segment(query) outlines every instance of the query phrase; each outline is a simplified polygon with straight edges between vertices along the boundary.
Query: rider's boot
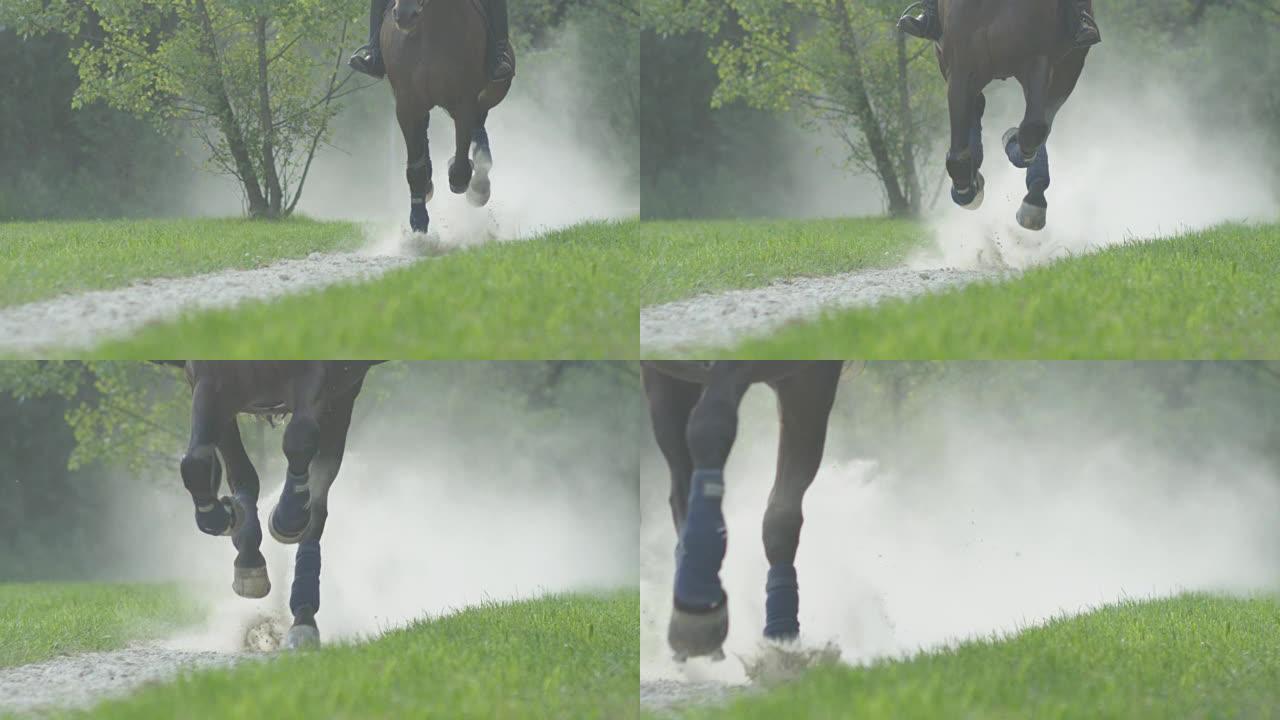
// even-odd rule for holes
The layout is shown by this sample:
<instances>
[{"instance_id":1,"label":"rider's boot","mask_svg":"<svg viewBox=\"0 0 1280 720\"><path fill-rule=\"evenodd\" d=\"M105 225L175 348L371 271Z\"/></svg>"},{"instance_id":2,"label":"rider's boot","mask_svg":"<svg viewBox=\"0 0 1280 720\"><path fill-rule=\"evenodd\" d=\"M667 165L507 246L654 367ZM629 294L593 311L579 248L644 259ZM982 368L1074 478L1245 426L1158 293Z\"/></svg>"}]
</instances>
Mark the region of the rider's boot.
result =
<instances>
[{"instance_id":1,"label":"rider's boot","mask_svg":"<svg viewBox=\"0 0 1280 720\"><path fill-rule=\"evenodd\" d=\"M497 82L510 81L515 75L515 58L509 39L507 0L485 0L489 18L489 41L487 45L486 66L490 79Z\"/></svg>"},{"instance_id":2,"label":"rider's boot","mask_svg":"<svg viewBox=\"0 0 1280 720\"><path fill-rule=\"evenodd\" d=\"M370 0L370 15L369 22L370 32L368 44L356 50L349 59L349 66L354 70L379 79L385 76L385 70L380 45L380 33L386 10L386 0Z\"/></svg>"},{"instance_id":3,"label":"rider's boot","mask_svg":"<svg viewBox=\"0 0 1280 720\"><path fill-rule=\"evenodd\" d=\"M920 0L907 8L897 24L898 30L915 37L938 42L942 37L942 25L938 7L938 0Z\"/></svg>"}]
</instances>

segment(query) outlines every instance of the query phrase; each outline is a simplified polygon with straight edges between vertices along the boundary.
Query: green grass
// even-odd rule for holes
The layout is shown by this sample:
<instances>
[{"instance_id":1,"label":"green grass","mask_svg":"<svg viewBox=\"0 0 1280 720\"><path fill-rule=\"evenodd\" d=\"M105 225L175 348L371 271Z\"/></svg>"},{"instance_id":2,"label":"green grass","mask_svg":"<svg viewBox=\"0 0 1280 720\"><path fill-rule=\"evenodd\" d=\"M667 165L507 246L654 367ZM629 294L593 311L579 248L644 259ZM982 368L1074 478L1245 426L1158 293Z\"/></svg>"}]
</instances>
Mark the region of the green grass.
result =
<instances>
[{"instance_id":1,"label":"green grass","mask_svg":"<svg viewBox=\"0 0 1280 720\"><path fill-rule=\"evenodd\" d=\"M643 268L641 306L663 303L705 293L763 286L782 278L831 275L866 268L890 267L901 264L912 250L927 245L927 231L918 223L878 218L789 221L738 221L646 222L641 226L639 267Z\"/></svg>"},{"instance_id":2,"label":"green grass","mask_svg":"<svg viewBox=\"0 0 1280 720\"><path fill-rule=\"evenodd\" d=\"M526 241L486 245L426 260L369 283L337 286L274 301L248 303L230 310L194 314L144 329L131 339L107 344L88 353L92 357L119 358L174 357L274 359L342 357L416 359L446 358L515 359L578 359L635 357L638 351L638 284L635 261L638 222L584 224Z\"/></svg>"},{"instance_id":3,"label":"green grass","mask_svg":"<svg viewBox=\"0 0 1280 720\"><path fill-rule=\"evenodd\" d=\"M1228 225L1171 239L1125 245L1036 268L1009 282L978 284L950 292L868 308L831 312L817 320L791 325L771 336L748 341L719 355L748 358L985 359L1231 359L1280 357L1280 226Z\"/></svg>"},{"instance_id":4,"label":"green grass","mask_svg":"<svg viewBox=\"0 0 1280 720\"><path fill-rule=\"evenodd\" d=\"M1005 640L971 642L949 650L863 668L832 666L815 669L795 682L766 693L742 697L724 707L696 709L685 714L686 718L765 719L800 717L821 720L831 718L1226 718L1275 717L1280 704L1280 604L1274 599L1231 599L1198 594L1162 600L1124 603L1071 619L1060 619Z\"/></svg>"},{"instance_id":5,"label":"green grass","mask_svg":"<svg viewBox=\"0 0 1280 720\"><path fill-rule=\"evenodd\" d=\"M144 278L187 276L227 269L250 269L284 258L303 257L312 252L358 248L362 241L359 227L349 222L322 222L300 219L277 222L252 221L240 219L169 219L165 220L136 220L0 223L0 306L29 302L67 293L123 287Z\"/></svg>"},{"instance_id":6,"label":"green grass","mask_svg":"<svg viewBox=\"0 0 1280 720\"><path fill-rule=\"evenodd\" d=\"M197 605L184 596L177 587L168 585L73 583L0 583L0 668L40 661L64 654L114 649L135 641L160 636L199 619L201 613Z\"/></svg>"},{"instance_id":7,"label":"green grass","mask_svg":"<svg viewBox=\"0 0 1280 720\"><path fill-rule=\"evenodd\" d=\"M74 716L131 720L150 718L235 718L270 717L278 720L322 718L632 718L638 716L639 592L629 590L604 596L566 595L473 608L441 619L419 623L364 644L330 646L318 651L281 655L269 662L247 662L233 668L188 674L173 682L148 687L126 699L111 701Z\"/></svg>"}]
</instances>

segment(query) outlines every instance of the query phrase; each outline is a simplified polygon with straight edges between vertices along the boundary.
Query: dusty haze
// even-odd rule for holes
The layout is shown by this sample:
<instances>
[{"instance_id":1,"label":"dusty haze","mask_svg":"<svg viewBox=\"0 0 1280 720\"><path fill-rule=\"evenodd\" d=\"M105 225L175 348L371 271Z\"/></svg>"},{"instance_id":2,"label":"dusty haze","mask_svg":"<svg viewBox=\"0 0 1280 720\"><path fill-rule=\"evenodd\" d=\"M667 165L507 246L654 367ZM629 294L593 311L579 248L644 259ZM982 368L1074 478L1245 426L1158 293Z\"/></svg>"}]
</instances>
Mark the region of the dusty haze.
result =
<instances>
[{"instance_id":1,"label":"dusty haze","mask_svg":"<svg viewBox=\"0 0 1280 720\"><path fill-rule=\"evenodd\" d=\"M476 429L505 414L501 407L442 407L426 401L411 414L404 409L413 403L397 397L375 401L385 368L374 368L357 406L344 464L329 496L330 513L322 542L321 609L317 617L323 641L366 637L415 619L446 614L476 603L526 598L553 592L635 587L638 514L634 471L621 478L616 458L629 452L623 445L583 453L586 419L566 416L553 427ZM121 559L122 575L152 579L178 579L212 604L211 622L174 640L183 649L241 650L245 629L260 615L286 619L294 546L282 546L267 535L262 543L272 582L271 596L257 601L240 598L230 590L234 552L229 539L205 537L195 529L189 500L176 473L176 459L172 479L121 499L113 543L129 549ZM259 507L264 529L284 476L278 428L268 437L272 463L259 469L263 489ZM634 398L601 398L603 403L639 408Z\"/></svg>"},{"instance_id":2,"label":"dusty haze","mask_svg":"<svg viewBox=\"0 0 1280 720\"><path fill-rule=\"evenodd\" d=\"M811 647L836 642L846 662L859 663L992 633L1007 633L1061 614L1075 613L1124 598L1144 598L1191 590L1250 591L1272 587L1280 577L1274 509L1280 501L1273 468L1237 443L1239 435L1229 430L1203 443L1196 462L1175 455L1123 428L1142 421L1122 407L1111 408L1105 418L1080 412L1071 383L1064 383L1059 400L1015 409L973 401L973 395L933 389L928 421L904 425L902 442L915 450L891 470L877 461L878 449L853 436L846 418L833 421L825 461L805 501L806 520L797 562L801 592L802 641ZM665 641L675 540L666 501L667 469L650 437L642 459L642 678L745 682L739 657L758 657L767 566L760 539L760 523L774 471L777 430L772 392L758 385L747 394L738 439L727 467L729 551L722 574L730 600L731 627L725 663L694 661L681 668L671 661ZM838 406L851 402L852 380L844 378ZM1250 423L1242 408L1239 423Z\"/></svg>"}]
</instances>

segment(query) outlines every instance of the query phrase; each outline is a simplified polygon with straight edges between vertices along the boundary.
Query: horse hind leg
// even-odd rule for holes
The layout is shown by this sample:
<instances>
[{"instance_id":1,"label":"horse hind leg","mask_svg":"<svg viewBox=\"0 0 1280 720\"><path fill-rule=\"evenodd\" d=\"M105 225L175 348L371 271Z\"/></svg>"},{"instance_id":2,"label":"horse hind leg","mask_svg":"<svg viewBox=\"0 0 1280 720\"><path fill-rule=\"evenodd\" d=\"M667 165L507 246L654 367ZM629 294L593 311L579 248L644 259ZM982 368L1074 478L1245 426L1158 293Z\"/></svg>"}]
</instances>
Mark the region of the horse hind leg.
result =
<instances>
[{"instance_id":1,"label":"horse hind leg","mask_svg":"<svg viewBox=\"0 0 1280 720\"><path fill-rule=\"evenodd\" d=\"M1049 161L1047 146L1042 146L1026 170L1026 184L1028 191L1016 216L1020 226L1028 230L1037 231L1044 229L1047 222L1047 200L1045 193L1050 184Z\"/></svg>"},{"instance_id":2,"label":"horse hind leg","mask_svg":"<svg viewBox=\"0 0 1280 720\"><path fill-rule=\"evenodd\" d=\"M764 516L762 537L769 566L766 587L766 623L763 630L766 640L791 641L799 637L799 593L797 574L794 564L803 523L802 506L803 497L817 473L823 455L827 425L841 370L841 362L828 362L805 372L785 377L773 385L780 401L781 429L776 478Z\"/></svg>"},{"instance_id":3,"label":"horse hind leg","mask_svg":"<svg viewBox=\"0 0 1280 720\"><path fill-rule=\"evenodd\" d=\"M474 172L467 189L467 199L470 204L476 207L481 207L487 204L491 195L491 183L489 175L493 162L489 139L483 117L472 132L471 152L474 168Z\"/></svg>"},{"instance_id":4,"label":"horse hind leg","mask_svg":"<svg viewBox=\"0 0 1280 720\"><path fill-rule=\"evenodd\" d=\"M258 515L259 479L244 447L236 421L233 416L224 426L218 441L218 449L225 462L228 482L233 491L232 500L237 517L244 518L232 535L233 544L238 551L234 563L233 589L239 596L254 599L265 597L269 594L271 587L265 560L260 549L263 536Z\"/></svg>"},{"instance_id":5,"label":"horse hind leg","mask_svg":"<svg viewBox=\"0 0 1280 720\"><path fill-rule=\"evenodd\" d=\"M410 227L414 232L423 233L428 232L430 220L426 205L433 195L432 170L428 141L429 113L420 118L399 117L407 152L406 179L410 192Z\"/></svg>"},{"instance_id":6,"label":"horse hind leg","mask_svg":"<svg viewBox=\"0 0 1280 720\"><path fill-rule=\"evenodd\" d=\"M1019 81L1023 88L1026 106L1024 118L1017 130L1017 146L1021 153L1022 164L1014 163L1020 167L1029 166L1035 159L1037 152L1046 142L1050 131L1048 102L1047 98L1051 76L1051 64L1048 57L1042 56L1036 58L1031 62L1026 71L1019 76Z\"/></svg>"}]
</instances>

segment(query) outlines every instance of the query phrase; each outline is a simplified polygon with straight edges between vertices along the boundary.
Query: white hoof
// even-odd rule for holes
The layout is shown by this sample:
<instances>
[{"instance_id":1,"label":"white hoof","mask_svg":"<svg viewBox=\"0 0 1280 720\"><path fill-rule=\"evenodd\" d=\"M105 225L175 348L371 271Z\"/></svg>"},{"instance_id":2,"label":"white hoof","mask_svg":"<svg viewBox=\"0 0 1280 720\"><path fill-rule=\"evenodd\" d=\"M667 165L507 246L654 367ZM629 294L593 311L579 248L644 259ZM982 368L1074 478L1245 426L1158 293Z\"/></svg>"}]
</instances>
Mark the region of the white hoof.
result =
<instances>
[{"instance_id":1,"label":"white hoof","mask_svg":"<svg viewBox=\"0 0 1280 720\"><path fill-rule=\"evenodd\" d=\"M1047 218L1047 209L1038 207L1024 201L1018 211L1016 217L1020 226L1028 230L1035 231L1040 231L1046 226Z\"/></svg>"},{"instance_id":2,"label":"white hoof","mask_svg":"<svg viewBox=\"0 0 1280 720\"><path fill-rule=\"evenodd\" d=\"M477 183L473 180L466 193L466 197L469 204L475 207L483 207L489 202L491 195L491 189L486 178L482 188L477 186Z\"/></svg>"},{"instance_id":3,"label":"white hoof","mask_svg":"<svg viewBox=\"0 0 1280 720\"><path fill-rule=\"evenodd\" d=\"M234 568L233 589L236 594L242 597L253 599L265 598L269 593L271 588L266 566L258 568Z\"/></svg>"},{"instance_id":4,"label":"white hoof","mask_svg":"<svg viewBox=\"0 0 1280 720\"><path fill-rule=\"evenodd\" d=\"M286 641L286 647L291 650L299 650L319 647L320 643L320 636L318 630L315 626L307 625L294 625L288 630Z\"/></svg>"}]
</instances>

